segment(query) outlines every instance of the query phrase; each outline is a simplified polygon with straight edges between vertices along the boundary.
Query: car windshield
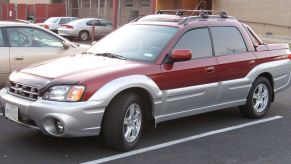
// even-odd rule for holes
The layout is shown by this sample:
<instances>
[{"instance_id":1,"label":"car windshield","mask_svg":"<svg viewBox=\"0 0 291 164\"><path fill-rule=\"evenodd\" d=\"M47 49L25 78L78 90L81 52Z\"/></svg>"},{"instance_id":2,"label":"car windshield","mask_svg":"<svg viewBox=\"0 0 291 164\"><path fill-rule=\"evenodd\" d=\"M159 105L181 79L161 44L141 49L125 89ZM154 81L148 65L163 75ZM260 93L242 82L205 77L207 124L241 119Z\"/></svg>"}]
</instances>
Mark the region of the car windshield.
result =
<instances>
[{"instance_id":1,"label":"car windshield","mask_svg":"<svg viewBox=\"0 0 291 164\"><path fill-rule=\"evenodd\" d=\"M142 62L153 63L155 60L177 31L178 29L174 27L163 26L151 25L126 25L115 31L99 41L93 46L86 51L91 54L110 53L119 55L129 60L142 61Z\"/></svg>"},{"instance_id":2,"label":"car windshield","mask_svg":"<svg viewBox=\"0 0 291 164\"><path fill-rule=\"evenodd\" d=\"M43 23L56 23L57 22L59 18L53 17L52 17L48 19Z\"/></svg>"}]
</instances>

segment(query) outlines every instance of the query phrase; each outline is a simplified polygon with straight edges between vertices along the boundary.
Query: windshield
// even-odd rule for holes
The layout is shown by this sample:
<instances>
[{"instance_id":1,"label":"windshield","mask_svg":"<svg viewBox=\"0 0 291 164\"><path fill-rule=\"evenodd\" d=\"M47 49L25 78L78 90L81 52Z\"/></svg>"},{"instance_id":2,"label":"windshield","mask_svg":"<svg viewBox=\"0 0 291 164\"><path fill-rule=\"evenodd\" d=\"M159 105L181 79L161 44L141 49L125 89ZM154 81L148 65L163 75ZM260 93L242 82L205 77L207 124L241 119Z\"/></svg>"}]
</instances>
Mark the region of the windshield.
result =
<instances>
[{"instance_id":1,"label":"windshield","mask_svg":"<svg viewBox=\"0 0 291 164\"><path fill-rule=\"evenodd\" d=\"M146 62L153 63L155 60L177 31L177 28L173 27L164 26L146 25L127 25L112 33L102 39L89 49L86 51L89 53L96 53L94 54L103 53L110 53L119 55L124 57L129 60L141 61Z\"/></svg>"},{"instance_id":2,"label":"windshield","mask_svg":"<svg viewBox=\"0 0 291 164\"><path fill-rule=\"evenodd\" d=\"M43 23L56 23L57 22L59 18L55 17L52 17L48 19Z\"/></svg>"}]
</instances>

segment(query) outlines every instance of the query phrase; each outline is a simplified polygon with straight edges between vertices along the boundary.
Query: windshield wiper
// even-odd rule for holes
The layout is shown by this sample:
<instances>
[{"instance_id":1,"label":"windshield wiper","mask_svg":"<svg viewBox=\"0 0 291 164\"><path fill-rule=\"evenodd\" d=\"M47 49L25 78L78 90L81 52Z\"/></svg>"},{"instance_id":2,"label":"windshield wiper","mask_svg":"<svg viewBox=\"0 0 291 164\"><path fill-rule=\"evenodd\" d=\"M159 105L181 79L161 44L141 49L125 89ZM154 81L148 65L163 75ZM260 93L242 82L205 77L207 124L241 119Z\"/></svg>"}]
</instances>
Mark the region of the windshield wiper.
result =
<instances>
[{"instance_id":1,"label":"windshield wiper","mask_svg":"<svg viewBox=\"0 0 291 164\"><path fill-rule=\"evenodd\" d=\"M116 58L124 60L128 60L123 56L111 53L97 53L94 55L101 56L112 58Z\"/></svg>"},{"instance_id":2,"label":"windshield wiper","mask_svg":"<svg viewBox=\"0 0 291 164\"><path fill-rule=\"evenodd\" d=\"M87 51L81 53L84 54L91 54L95 55L95 53L89 52L85 52Z\"/></svg>"}]
</instances>

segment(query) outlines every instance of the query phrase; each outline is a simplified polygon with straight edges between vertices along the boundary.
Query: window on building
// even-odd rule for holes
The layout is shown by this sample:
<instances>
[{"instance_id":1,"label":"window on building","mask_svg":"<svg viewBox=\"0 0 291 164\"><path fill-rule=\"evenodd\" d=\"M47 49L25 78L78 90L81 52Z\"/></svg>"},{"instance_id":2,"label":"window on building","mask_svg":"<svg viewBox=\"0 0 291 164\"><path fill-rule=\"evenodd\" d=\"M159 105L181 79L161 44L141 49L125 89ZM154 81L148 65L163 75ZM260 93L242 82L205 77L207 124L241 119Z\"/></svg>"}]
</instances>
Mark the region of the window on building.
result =
<instances>
[{"instance_id":1,"label":"window on building","mask_svg":"<svg viewBox=\"0 0 291 164\"><path fill-rule=\"evenodd\" d=\"M192 51L192 59L204 58L213 56L212 51L211 41L208 29L206 28L199 28L201 29L196 29L189 31L183 35L179 41L177 43L174 49L188 49Z\"/></svg>"},{"instance_id":2,"label":"window on building","mask_svg":"<svg viewBox=\"0 0 291 164\"><path fill-rule=\"evenodd\" d=\"M134 1L132 0L125 0L125 7L134 7Z\"/></svg>"},{"instance_id":3,"label":"window on building","mask_svg":"<svg viewBox=\"0 0 291 164\"><path fill-rule=\"evenodd\" d=\"M65 3L65 0L51 0L51 3Z\"/></svg>"},{"instance_id":4,"label":"window on building","mask_svg":"<svg viewBox=\"0 0 291 164\"><path fill-rule=\"evenodd\" d=\"M225 55L230 54L235 54L242 53L247 51L246 46L241 34L236 27L210 27L211 32L212 34L214 46L215 54L217 56Z\"/></svg>"},{"instance_id":5,"label":"window on building","mask_svg":"<svg viewBox=\"0 0 291 164\"><path fill-rule=\"evenodd\" d=\"M90 8L90 1L83 1L84 7L85 8Z\"/></svg>"},{"instance_id":6,"label":"window on building","mask_svg":"<svg viewBox=\"0 0 291 164\"><path fill-rule=\"evenodd\" d=\"M98 8L98 2L100 2L100 8L104 8L105 4L104 6L105 2L105 0L98 0L100 1L97 0L96 3L96 8Z\"/></svg>"},{"instance_id":7,"label":"window on building","mask_svg":"<svg viewBox=\"0 0 291 164\"><path fill-rule=\"evenodd\" d=\"M150 7L150 0L141 0L140 5L140 7Z\"/></svg>"},{"instance_id":8,"label":"window on building","mask_svg":"<svg viewBox=\"0 0 291 164\"><path fill-rule=\"evenodd\" d=\"M113 8L113 1L111 0L107 2L109 3L109 8Z\"/></svg>"}]
</instances>

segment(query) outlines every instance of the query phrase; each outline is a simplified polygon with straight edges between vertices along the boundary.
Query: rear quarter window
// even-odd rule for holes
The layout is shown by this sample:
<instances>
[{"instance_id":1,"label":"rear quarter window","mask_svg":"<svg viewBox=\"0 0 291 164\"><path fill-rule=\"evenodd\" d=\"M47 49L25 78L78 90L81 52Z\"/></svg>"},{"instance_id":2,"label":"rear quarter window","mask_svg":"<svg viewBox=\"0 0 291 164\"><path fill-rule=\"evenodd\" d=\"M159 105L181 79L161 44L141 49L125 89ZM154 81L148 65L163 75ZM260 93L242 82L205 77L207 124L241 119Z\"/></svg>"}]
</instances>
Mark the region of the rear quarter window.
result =
<instances>
[{"instance_id":1,"label":"rear quarter window","mask_svg":"<svg viewBox=\"0 0 291 164\"><path fill-rule=\"evenodd\" d=\"M227 55L232 54L237 54L247 52L247 49L244 41L241 34L237 28L235 27L210 27L210 30L212 35L214 48L215 54L217 56Z\"/></svg>"}]
</instances>

